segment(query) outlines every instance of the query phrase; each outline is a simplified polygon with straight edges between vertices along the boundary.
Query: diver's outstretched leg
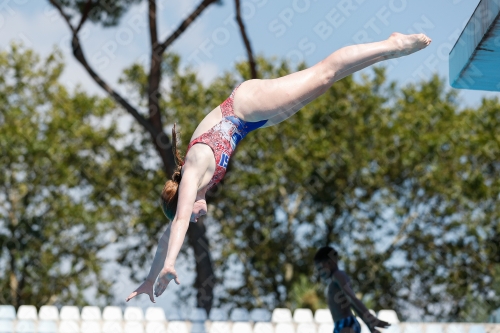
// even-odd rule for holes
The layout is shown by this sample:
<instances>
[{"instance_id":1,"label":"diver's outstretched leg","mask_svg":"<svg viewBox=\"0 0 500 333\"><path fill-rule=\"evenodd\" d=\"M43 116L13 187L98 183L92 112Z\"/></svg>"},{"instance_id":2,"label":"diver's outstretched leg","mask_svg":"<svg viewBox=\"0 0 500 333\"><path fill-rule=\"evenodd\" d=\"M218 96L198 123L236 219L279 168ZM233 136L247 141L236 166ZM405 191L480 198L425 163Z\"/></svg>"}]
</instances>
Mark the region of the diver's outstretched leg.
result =
<instances>
[{"instance_id":1,"label":"diver's outstretched leg","mask_svg":"<svg viewBox=\"0 0 500 333\"><path fill-rule=\"evenodd\" d=\"M398 33L394 33L386 40L379 42L355 45L344 47L336 51L317 64L309 68L277 79L259 80L250 80L243 83L238 89L234 97L234 108L236 115L247 121L257 121L269 119L267 126L277 123L291 116L306 104L323 94L334 82L378 62L411 54L426 47L431 43L431 39L423 34L406 35Z\"/></svg>"}]
</instances>

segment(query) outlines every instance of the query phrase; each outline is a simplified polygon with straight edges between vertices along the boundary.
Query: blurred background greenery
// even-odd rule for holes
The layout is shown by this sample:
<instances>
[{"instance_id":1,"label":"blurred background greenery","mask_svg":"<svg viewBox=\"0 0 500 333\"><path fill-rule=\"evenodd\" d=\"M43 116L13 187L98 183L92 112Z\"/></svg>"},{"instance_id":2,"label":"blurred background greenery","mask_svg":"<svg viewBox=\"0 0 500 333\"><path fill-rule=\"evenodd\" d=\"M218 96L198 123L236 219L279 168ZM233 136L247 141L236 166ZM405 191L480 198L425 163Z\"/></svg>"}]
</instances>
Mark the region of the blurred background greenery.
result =
<instances>
[{"instance_id":1,"label":"blurred background greenery","mask_svg":"<svg viewBox=\"0 0 500 333\"><path fill-rule=\"evenodd\" d=\"M447 88L444 79L437 76L409 85L388 81L384 67L377 67L360 78L346 77L296 115L281 124L252 133L239 144L224 181L208 195L209 216L191 227L182 257L195 256L196 278L192 286L184 286L180 293L180 300L195 300L196 305L210 310L212 306L315 308L325 308L324 287L313 270L312 257L319 246L334 245L340 253L341 266L351 277L356 294L372 309L395 309L403 320L416 308L426 318L454 321L485 321L489 313L500 306L500 226L499 219L500 179L500 103L498 98L485 98L477 108L463 107L456 92ZM16 305L106 304L114 301L109 289L121 276L105 277L102 272L107 259L99 254L114 243L119 265L130 268L131 278L139 283L146 275L158 239L167 223L158 206L159 194L172 169L169 132L174 122L179 126L183 151L201 118L224 100L239 82L253 77L274 78L304 68L305 63L293 68L286 60L254 56L252 62L244 60L206 85L195 70L180 66L181 56L168 52L151 52L151 69L137 63L123 70L119 83L127 92L127 101L101 84L110 97L92 95L79 88L69 89L59 80L66 60L56 48L49 57L41 57L26 45L14 43L0 53L0 166L0 303ZM98 11L86 13L85 1L60 1L64 8L104 25L115 24L119 18ZM74 56L85 66L78 40L73 39ZM132 114L135 120L125 131L120 124ZM93 287L92 298L85 292ZM96 82L101 78L89 72Z\"/></svg>"},{"instance_id":2,"label":"blurred background greenery","mask_svg":"<svg viewBox=\"0 0 500 333\"><path fill-rule=\"evenodd\" d=\"M405 88L386 81L383 67L358 83L349 77L335 84L325 95L305 107L301 112L277 126L252 132L239 146L224 182L209 195L209 215L218 231L208 240L213 253L217 285L222 286L214 299L219 304L249 307L324 308L323 289L310 263L317 247L330 244L335 246L357 292L373 309L392 308L402 313L414 306L442 320L485 320L489 312L499 306L499 185L498 173L500 105L497 99L485 99L478 109L463 109L457 104L456 93L448 91L438 77ZM159 163L150 163L155 148L136 125L127 133L121 133L116 122L126 114L110 100L67 89L57 80L65 63L57 51L43 60L24 46L14 45L0 55L1 143L2 155L1 240L3 264L1 276L1 301L10 304L87 304L81 293L95 283L99 286L96 297L109 302L109 281L101 278L102 259L97 254L111 241L118 242L132 236L141 240L137 244L123 243L120 264L145 272L150 267L146 263L166 222L158 206L158 194L166 177ZM179 124L184 149L199 120L229 94L237 82L250 76L246 61L205 87L193 72L178 70L179 56L166 54L164 75L172 82L160 101L165 114ZM122 82L135 92L143 92L147 75L140 65L125 69ZM291 71L286 62L258 58L263 79L284 75ZM225 287L225 279L236 279L236 285Z\"/></svg>"}]
</instances>

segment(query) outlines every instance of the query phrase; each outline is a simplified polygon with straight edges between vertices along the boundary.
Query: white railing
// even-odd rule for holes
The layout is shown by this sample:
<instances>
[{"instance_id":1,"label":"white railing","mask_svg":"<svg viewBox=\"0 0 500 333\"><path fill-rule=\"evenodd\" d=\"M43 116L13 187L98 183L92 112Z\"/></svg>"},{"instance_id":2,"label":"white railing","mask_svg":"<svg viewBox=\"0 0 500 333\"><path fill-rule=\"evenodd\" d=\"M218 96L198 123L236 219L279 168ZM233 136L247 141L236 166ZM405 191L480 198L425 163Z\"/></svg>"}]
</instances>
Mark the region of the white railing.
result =
<instances>
[{"instance_id":1,"label":"white railing","mask_svg":"<svg viewBox=\"0 0 500 333\"><path fill-rule=\"evenodd\" d=\"M33 306L21 306L16 313L14 307L7 305L0 305L0 333L333 333L333 322L328 309L317 310L314 314L309 309L296 309L293 314L289 309L276 309L272 312L262 309L256 309L249 312L244 309L233 309L229 314L221 309L213 309L208 317L203 309L195 309L183 315L176 312L164 312L162 308L156 307L147 308L145 312L139 307L128 307L124 309L117 307L105 307L102 312L99 307L85 307L81 309L71 306L65 306L59 309L53 306L43 306L38 310ZM393 325L384 333L500 333L500 324L486 323L436 323L400 322L395 312L391 310L382 310L376 315L382 320L389 321ZM361 320L362 333L370 333Z\"/></svg>"}]
</instances>

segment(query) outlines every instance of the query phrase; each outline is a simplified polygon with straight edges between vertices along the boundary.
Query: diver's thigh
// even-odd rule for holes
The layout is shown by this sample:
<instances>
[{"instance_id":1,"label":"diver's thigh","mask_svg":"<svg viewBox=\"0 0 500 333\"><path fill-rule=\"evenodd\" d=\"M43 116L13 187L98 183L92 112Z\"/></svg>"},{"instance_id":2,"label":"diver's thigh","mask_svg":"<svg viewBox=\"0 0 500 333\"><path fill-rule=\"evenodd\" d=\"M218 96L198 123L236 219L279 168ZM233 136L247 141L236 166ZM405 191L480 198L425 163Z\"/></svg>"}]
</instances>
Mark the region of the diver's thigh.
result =
<instances>
[{"instance_id":1,"label":"diver's thigh","mask_svg":"<svg viewBox=\"0 0 500 333\"><path fill-rule=\"evenodd\" d=\"M249 80L242 83L235 93L233 105L235 114L239 117L246 121L260 121L265 119L269 119L285 115L289 117L298 111L305 105L324 93L329 86L318 71L317 65L313 67L275 79L259 80Z\"/></svg>"}]
</instances>

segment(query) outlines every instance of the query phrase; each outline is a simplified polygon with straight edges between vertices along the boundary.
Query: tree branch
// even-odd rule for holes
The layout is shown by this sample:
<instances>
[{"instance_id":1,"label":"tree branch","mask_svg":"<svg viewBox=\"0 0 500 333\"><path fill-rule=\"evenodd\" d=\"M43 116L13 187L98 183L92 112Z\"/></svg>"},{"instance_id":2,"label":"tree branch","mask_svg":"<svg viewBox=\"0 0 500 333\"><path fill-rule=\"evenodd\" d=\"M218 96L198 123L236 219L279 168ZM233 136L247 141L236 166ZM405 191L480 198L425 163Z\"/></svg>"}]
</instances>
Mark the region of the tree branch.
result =
<instances>
[{"instance_id":1,"label":"tree branch","mask_svg":"<svg viewBox=\"0 0 500 333\"><path fill-rule=\"evenodd\" d=\"M173 154L160 147L159 145L171 147L171 143L169 138L162 130L163 127L159 103L161 95L160 89L162 56L168 46L170 46L209 5L216 2L216 0L203 0L201 4L185 19L173 34L166 39L163 43L159 44L157 34L157 28L156 19L157 13L155 0L149 0L149 24L151 47L151 54L150 69L148 81L148 94L149 120L151 124L162 136L156 138L156 147L166 166L169 174L173 173L176 167Z\"/></svg>"},{"instance_id":2,"label":"tree branch","mask_svg":"<svg viewBox=\"0 0 500 333\"><path fill-rule=\"evenodd\" d=\"M167 150L163 147L173 147L169 138L165 133L164 134L159 102L161 98L160 84L161 80L162 72L161 68L162 64L162 53L158 45L157 28L157 17L156 0L149 0L149 13L148 18L150 35L151 49L150 67L148 81L148 96L149 118L149 123L160 133L161 137L153 138L157 150L163 161L169 175L173 174L176 168L175 158L171 149Z\"/></svg>"},{"instance_id":3,"label":"tree branch","mask_svg":"<svg viewBox=\"0 0 500 333\"><path fill-rule=\"evenodd\" d=\"M91 68L86 59L83 53L79 39L77 35L73 35L72 43L73 53L77 60L82 64L89 74L99 86L100 86L109 94L132 115L145 129L153 135L156 136L159 134L145 118L119 94L114 90Z\"/></svg>"},{"instance_id":4,"label":"tree branch","mask_svg":"<svg viewBox=\"0 0 500 333\"><path fill-rule=\"evenodd\" d=\"M103 88L107 92L121 105L149 132L156 135L158 134L154 129L143 116L139 114L137 110L133 107L115 91L105 82L100 77L90 66L87 61L82 51L80 41L77 34L77 30L70 24L69 18L64 12L58 2L54 0L49 1L58 9L60 13L65 19L68 25L73 33L72 44L73 54L77 59L84 67L97 84Z\"/></svg>"},{"instance_id":5,"label":"tree branch","mask_svg":"<svg viewBox=\"0 0 500 333\"><path fill-rule=\"evenodd\" d=\"M88 15L93 7L94 5L92 2L92 0L88 0L85 6L82 16L78 25L74 32L74 33L78 33L81 28L88 17Z\"/></svg>"},{"instance_id":6,"label":"tree branch","mask_svg":"<svg viewBox=\"0 0 500 333\"><path fill-rule=\"evenodd\" d=\"M56 0L50 0L50 3L55 7L56 7L61 15L65 20L67 24L73 33L75 33L75 29L71 24L69 16L67 16L64 12L62 8Z\"/></svg>"},{"instance_id":7,"label":"tree branch","mask_svg":"<svg viewBox=\"0 0 500 333\"><path fill-rule=\"evenodd\" d=\"M398 242L402 240L405 236L405 232L408 226L416 219L418 215L416 213L412 213L402 224L398 233L389 247L390 250L386 250L386 252L392 252L392 250L396 245Z\"/></svg>"},{"instance_id":8,"label":"tree branch","mask_svg":"<svg viewBox=\"0 0 500 333\"><path fill-rule=\"evenodd\" d=\"M168 47L181 35L208 6L218 1L216 0L203 0L197 8L189 15L171 35L160 45L159 50L161 55L166 49Z\"/></svg>"},{"instance_id":9,"label":"tree branch","mask_svg":"<svg viewBox=\"0 0 500 333\"><path fill-rule=\"evenodd\" d=\"M245 47L247 52L248 60L249 65L252 79L258 78L258 74L251 44L246 32L245 26L243 20L241 16L241 7L240 0L235 0L236 14L236 18Z\"/></svg>"},{"instance_id":10,"label":"tree branch","mask_svg":"<svg viewBox=\"0 0 500 333\"><path fill-rule=\"evenodd\" d=\"M156 0L150 0L148 1L149 5L149 21L150 39L152 47L153 53L155 53L155 51L158 45L157 30L156 17L157 12L156 9Z\"/></svg>"},{"instance_id":11,"label":"tree branch","mask_svg":"<svg viewBox=\"0 0 500 333\"><path fill-rule=\"evenodd\" d=\"M130 113L145 130L148 131L165 167L166 175L171 175L176 167L173 154L168 152L172 149L168 139L168 138L161 128L155 128L152 123L145 118L131 105L117 92L110 87L92 68L88 63L82 49L78 34L78 30L71 25L69 17L64 12L59 3L55 0L50 0L51 4L55 6L66 21L68 25L73 33L72 44L73 53L76 59L81 63L93 80L111 96L118 103L129 113ZM82 26L88 13L84 13L78 28ZM89 5L90 0L85 8L90 10L92 6Z\"/></svg>"},{"instance_id":12,"label":"tree branch","mask_svg":"<svg viewBox=\"0 0 500 333\"><path fill-rule=\"evenodd\" d=\"M159 104L160 96L161 92L160 91L162 54L159 53L157 33L157 25L156 18L157 14L156 5L156 0L148 0L149 8L149 13L148 17L150 37L151 47L150 68L148 80L148 95L149 117L150 122L155 129L162 131L162 122ZM170 142L167 136L168 143Z\"/></svg>"}]
</instances>

